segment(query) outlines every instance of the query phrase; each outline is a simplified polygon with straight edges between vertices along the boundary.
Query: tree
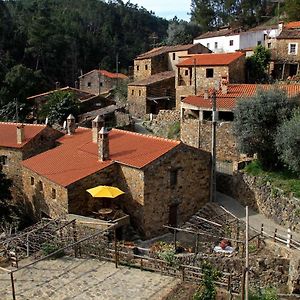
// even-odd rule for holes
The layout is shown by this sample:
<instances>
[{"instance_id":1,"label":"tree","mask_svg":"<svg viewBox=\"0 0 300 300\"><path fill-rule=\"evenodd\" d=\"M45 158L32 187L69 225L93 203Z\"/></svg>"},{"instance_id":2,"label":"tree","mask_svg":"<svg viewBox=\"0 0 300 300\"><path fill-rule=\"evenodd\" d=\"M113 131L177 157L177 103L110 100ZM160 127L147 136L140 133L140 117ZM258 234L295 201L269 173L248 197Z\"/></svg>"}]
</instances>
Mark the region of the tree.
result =
<instances>
[{"instance_id":1,"label":"tree","mask_svg":"<svg viewBox=\"0 0 300 300\"><path fill-rule=\"evenodd\" d=\"M275 140L277 150L280 158L285 165L291 170L300 174L300 159L299 155L300 143L300 111L299 109L294 112L293 117L289 120L284 121L282 125L278 129Z\"/></svg>"},{"instance_id":2,"label":"tree","mask_svg":"<svg viewBox=\"0 0 300 300\"><path fill-rule=\"evenodd\" d=\"M275 144L275 136L279 127L280 127L284 120L290 117L293 107L287 96L286 92L278 89L272 89L267 91L259 90L257 92L253 97L243 98L238 101L236 108L234 112L233 132L236 138L238 149L243 153L252 155L256 153L264 168L274 168L278 162L278 155Z\"/></svg>"},{"instance_id":3,"label":"tree","mask_svg":"<svg viewBox=\"0 0 300 300\"><path fill-rule=\"evenodd\" d=\"M2 170L2 166L0 164L0 219L6 219L9 217L10 211L10 202L12 198L11 191L10 189L12 185L12 180L7 178L5 174L4 174Z\"/></svg>"},{"instance_id":4,"label":"tree","mask_svg":"<svg viewBox=\"0 0 300 300\"><path fill-rule=\"evenodd\" d=\"M246 68L248 72L248 82L251 83L264 83L268 81L267 67L268 67L271 58L271 54L270 50L260 45L261 46L257 46L254 50L254 54L246 59Z\"/></svg>"},{"instance_id":5,"label":"tree","mask_svg":"<svg viewBox=\"0 0 300 300\"><path fill-rule=\"evenodd\" d=\"M45 120L47 117L50 124L62 124L66 119L69 114L73 114L74 116L78 115L79 111L79 103L72 92L58 91L53 93L47 97L47 102L43 106L41 110L38 114L38 118L41 120Z\"/></svg>"},{"instance_id":6,"label":"tree","mask_svg":"<svg viewBox=\"0 0 300 300\"><path fill-rule=\"evenodd\" d=\"M279 300L276 289L271 287L266 287L268 288L254 290L250 290L249 296L249 300Z\"/></svg>"},{"instance_id":7,"label":"tree","mask_svg":"<svg viewBox=\"0 0 300 300\"><path fill-rule=\"evenodd\" d=\"M300 0L286 0L284 4L285 12L287 16L289 21L298 21L299 19L299 14L298 16L300 9Z\"/></svg>"},{"instance_id":8,"label":"tree","mask_svg":"<svg viewBox=\"0 0 300 300\"><path fill-rule=\"evenodd\" d=\"M179 20L176 16L172 21L169 22L169 24L167 32L168 35L165 42L168 46L169 45L188 44L193 42L193 38L200 32L200 26L193 22L188 22L183 20Z\"/></svg>"},{"instance_id":9,"label":"tree","mask_svg":"<svg viewBox=\"0 0 300 300\"><path fill-rule=\"evenodd\" d=\"M193 298L193 300L215 300L217 292L216 293L215 281L219 278L220 274L221 273L214 268L208 263L204 263L202 267L203 276L203 280L200 288L195 294Z\"/></svg>"}]
</instances>

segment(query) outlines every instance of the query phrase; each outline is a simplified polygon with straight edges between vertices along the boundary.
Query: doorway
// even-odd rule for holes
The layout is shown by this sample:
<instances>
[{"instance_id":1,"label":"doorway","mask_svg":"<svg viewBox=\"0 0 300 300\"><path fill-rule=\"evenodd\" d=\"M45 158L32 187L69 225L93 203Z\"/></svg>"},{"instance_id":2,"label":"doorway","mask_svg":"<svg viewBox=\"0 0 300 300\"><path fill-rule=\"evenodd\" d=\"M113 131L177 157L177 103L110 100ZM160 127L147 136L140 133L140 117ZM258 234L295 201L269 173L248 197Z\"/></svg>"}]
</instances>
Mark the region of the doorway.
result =
<instances>
[{"instance_id":1,"label":"doorway","mask_svg":"<svg viewBox=\"0 0 300 300\"><path fill-rule=\"evenodd\" d=\"M169 225L173 227L177 227L178 221L178 204L172 204L171 206L170 204L169 211Z\"/></svg>"}]
</instances>

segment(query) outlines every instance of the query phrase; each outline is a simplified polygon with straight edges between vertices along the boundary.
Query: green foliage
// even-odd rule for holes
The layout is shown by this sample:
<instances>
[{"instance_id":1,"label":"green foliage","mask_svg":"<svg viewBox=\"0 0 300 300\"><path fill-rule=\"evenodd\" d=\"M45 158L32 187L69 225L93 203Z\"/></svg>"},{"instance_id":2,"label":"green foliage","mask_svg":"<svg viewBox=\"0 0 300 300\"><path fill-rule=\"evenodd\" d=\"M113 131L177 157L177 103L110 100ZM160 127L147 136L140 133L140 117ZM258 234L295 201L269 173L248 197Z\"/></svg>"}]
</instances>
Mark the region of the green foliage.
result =
<instances>
[{"instance_id":1,"label":"green foliage","mask_svg":"<svg viewBox=\"0 0 300 300\"><path fill-rule=\"evenodd\" d=\"M269 63L271 58L271 54L270 50L260 45L255 48L254 53L253 55L247 58L246 63L246 67L248 74L248 82L251 83L264 83L268 81L267 67Z\"/></svg>"},{"instance_id":2,"label":"green foliage","mask_svg":"<svg viewBox=\"0 0 300 300\"><path fill-rule=\"evenodd\" d=\"M175 257L176 251L175 253L174 245L170 244L161 241L154 245L154 247L155 251L160 259L164 260L165 261L171 266L176 266L177 264L176 255Z\"/></svg>"},{"instance_id":3,"label":"green foliage","mask_svg":"<svg viewBox=\"0 0 300 300\"><path fill-rule=\"evenodd\" d=\"M284 191L284 194L289 195L287 194L293 193L295 197L300 197L300 181L299 177L290 171L285 169L273 171L268 171L264 170L262 165L259 161L255 160L246 166L244 170L248 174L259 177L262 184L264 184L269 181L274 188L278 188Z\"/></svg>"},{"instance_id":4,"label":"green foliage","mask_svg":"<svg viewBox=\"0 0 300 300\"><path fill-rule=\"evenodd\" d=\"M169 127L168 134L168 138L171 139L179 139L180 135L180 123L179 121L174 123Z\"/></svg>"},{"instance_id":5,"label":"green foliage","mask_svg":"<svg viewBox=\"0 0 300 300\"><path fill-rule=\"evenodd\" d=\"M297 21L299 20L300 2L299 0L285 0L285 12L287 16L289 21Z\"/></svg>"},{"instance_id":6,"label":"green foliage","mask_svg":"<svg viewBox=\"0 0 300 300\"><path fill-rule=\"evenodd\" d=\"M262 289L251 290L249 294L249 300L279 300L276 289L271 287L266 287L268 288Z\"/></svg>"},{"instance_id":7,"label":"green foliage","mask_svg":"<svg viewBox=\"0 0 300 300\"><path fill-rule=\"evenodd\" d=\"M168 35L165 41L166 44L169 45L188 44L193 42L193 38L199 34L200 28L200 26L193 22L188 22L183 20L179 20L175 17L174 19L169 22L169 24L167 32Z\"/></svg>"},{"instance_id":8,"label":"green foliage","mask_svg":"<svg viewBox=\"0 0 300 300\"><path fill-rule=\"evenodd\" d=\"M44 120L48 117L49 124L54 124L56 123L61 124L65 121L69 114L74 114L72 115L77 116L79 112L79 103L72 92L58 91L53 93L47 97L47 102L43 106L39 114L38 119Z\"/></svg>"},{"instance_id":9,"label":"green foliage","mask_svg":"<svg viewBox=\"0 0 300 300\"><path fill-rule=\"evenodd\" d=\"M204 263L202 267L203 276L203 280L199 289L194 295L193 300L215 300L217 292L216 291L215 282L220 276L220 272L218 271L208 263Z\"/></svg>"},{"instance_id":10,"label":"green foliage","mask_svg":"<svg viewBox=\"0 0 300 300\"><path fill-rule=\"evenodd\" d=\"M50 242L47 242L43 244L41 248L44 255L49 255L59 250L61 248L56 244L54 244ZM62 250L58 252L52 257L55 258L59 258L64 256L65 254L66 253Z\"/></svg>"},{"instance_id":11,"label":"green foliage","mask_svg":"<svg viewBox=\"0 0 300 300\"><path fill-rule=\"evenodd\" d=\"M293 116L290 120L286 120L279 128L275 140L277 150L280 158L287 167L292 171L296 172L300 175L300 158L299 154L300 144L300 111L299 109L294 112Z\"/></svg>"},{"instance_id":12,"label":"green foliage","mask_svg":"<svg viewBox=\"0 0 300 300\"><path fill-rule=\"evenodd\" d=\"M252 155L257 153L259 159L263 166L268 168L276 166L278 162L278 156L275 144L275 137L278 127L282 124L285 119L290 117L293 108L290 102L289 102L287 94L283 91L278 89L272 89L268 91L259 90L253 97L245 98L238 102L235 111L235 118L233 124L233 132L237 140L239 150L243 153Z\"/></svg>"}]
</instances>

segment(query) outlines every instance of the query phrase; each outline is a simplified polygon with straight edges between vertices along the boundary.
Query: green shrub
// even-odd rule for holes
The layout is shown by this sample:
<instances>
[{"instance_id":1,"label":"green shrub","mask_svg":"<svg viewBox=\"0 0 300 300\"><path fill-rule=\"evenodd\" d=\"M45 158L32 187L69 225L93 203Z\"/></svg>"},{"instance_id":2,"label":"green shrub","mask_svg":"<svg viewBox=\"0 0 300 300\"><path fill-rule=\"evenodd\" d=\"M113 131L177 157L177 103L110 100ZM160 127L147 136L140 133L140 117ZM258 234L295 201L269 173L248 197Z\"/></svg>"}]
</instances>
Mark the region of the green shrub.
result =
<instances>
[{"instance_id":1,"label":"green shrub","mask_svg":"<svg viewBox=\"0 0 300 300\"><path fill-rule=\"evenodd\" d=\"M261 289L251 290L249 294L249 300L279 300L276 289L272 287L266 287L268 288Z\"/></svg>"},{"instance_id":2,"label":"green shrub","mask_svg":"<svg viewBox=\"0 0 300 300\"><path fill-rule=\"evenodd\" d=\"M59 250L61 248L57 245L52 243L44 243L41 248L43 252L44 255L47 256ZM60 251L54 255L53 254L53 258L59 258L64 256L65 254L64 250L62 250Z\"/></svg>"},{"instance_id":3,"label":"green shrub","mask_svg":"<svg viewBox=\"0 0 300 300\"><path fill-rule=\"evenodd\" d=\"M180 138L180 122L178 121L174 123L169 127L168 134L168 138L172 139L176 139Z\"/></svg>"}]
</instances>

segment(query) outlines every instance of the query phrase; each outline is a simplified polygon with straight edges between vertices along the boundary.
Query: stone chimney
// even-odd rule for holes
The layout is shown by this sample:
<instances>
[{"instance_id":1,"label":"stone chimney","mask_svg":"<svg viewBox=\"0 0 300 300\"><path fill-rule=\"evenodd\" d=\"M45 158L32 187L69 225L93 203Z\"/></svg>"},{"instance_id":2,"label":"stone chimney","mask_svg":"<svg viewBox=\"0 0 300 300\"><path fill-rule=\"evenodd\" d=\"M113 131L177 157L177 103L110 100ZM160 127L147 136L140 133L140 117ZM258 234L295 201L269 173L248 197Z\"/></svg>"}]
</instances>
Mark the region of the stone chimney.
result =
<instances>
[{"instance_id":1,"label":"stone chimney","mask_svg":"<svg viewBox=\"0 0 300 300\"><path fill-rule=\"evenodd\" d=\"M68 135L71 135L75 133L76 125L75 121L75 117L71 114L70 114L67 119L67 131Z\"/></svg>"},{"instance_id":2,"label":"stone chimney","mask_svg":"<svg viewBox=\"0 0 300 300\"><path fill-rule=\"evenodd\" d=\"M99 161L104 161L109 159L109 139L108 132L106 128L102 127L98 135L98 155Z\"/></svg>"},{"instance_id":3,"label":"stone chimney","mask_svg":"<svg viewBox=\"0 0 300 300\"><path fill-rule=\"evenodd\" d=\"M17 140L17 144L21 144L23 143L25 139L25 135L24 128L25 127L22 123L22 125L17 125L16 132Z\"/></svg>"},{"instance_id":4,"label":"stone chimney","mask_svg":"<svg viewBox=\"0 0 300 300\"><path fill-rule=\"evenodd\" d=\"M227 76L223 76L221 82L221 90L222 94L227 94L228 90L228 80Z\"/></svg>"},{"instance_id":5,"label":"stone chimney","mask_svg":"<svg viewBox=\"0 0 300 300\"><path fill-rule=\"evenodd\" d=\"M210 99L209 98L209 94L207 89L204 90L204 94L203 98L206 100Z\"/></svg>"},{"instance_id":6,"label":"stone chimney","mask_svg":"<svg viewBox=\"0 0 300 300\"><path fill-rule=\"evenodd\" d=\"M103 120L99 115L92 121L92 139L93 143L97 143L98 141L98 134L100 130L103 126L104 121Z\"/></svg>"}]
</instances>

